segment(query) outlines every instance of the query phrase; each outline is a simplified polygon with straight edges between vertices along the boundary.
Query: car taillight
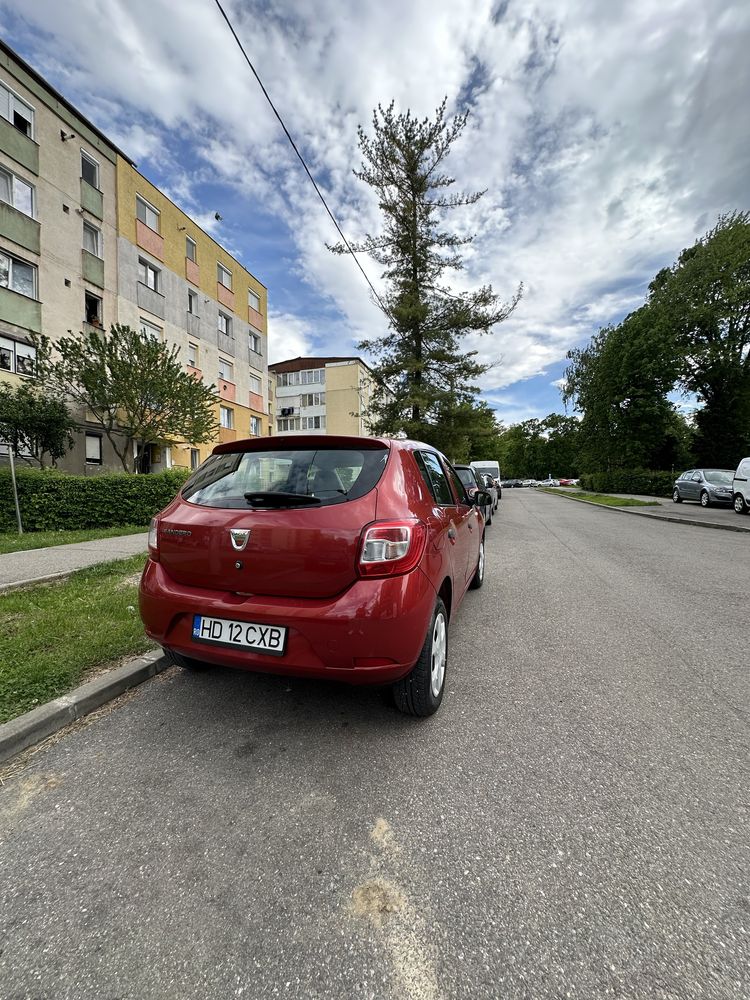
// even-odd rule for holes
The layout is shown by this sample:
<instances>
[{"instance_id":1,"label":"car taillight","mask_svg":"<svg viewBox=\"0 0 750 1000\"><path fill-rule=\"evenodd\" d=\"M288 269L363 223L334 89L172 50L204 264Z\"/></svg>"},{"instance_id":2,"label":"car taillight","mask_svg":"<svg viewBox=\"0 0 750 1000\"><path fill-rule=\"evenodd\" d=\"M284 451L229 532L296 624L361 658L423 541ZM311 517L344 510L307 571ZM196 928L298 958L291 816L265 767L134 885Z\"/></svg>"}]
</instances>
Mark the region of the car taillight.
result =
<instances>
[{"instance_id":1,"label":"car taillight","mask_svg":"<svg viewBox=\"0 0 750 1000\"><path fill-rule=\"evenodd\" d=\"M150 523L148 538L148 546L150 558L154 561L159 561L158 525L158 518L153 518Z\"/></svg>"},{"instance_id":2,"label":"car taillight","mask_svg":"<svg viewBox=\"0 0 750 1000\"><path fill-rule=\"evenodd\" d=\"M374 577L397 575L409 572L417 566L424 551L427 535L426 525L422 521L414 520L376 522L365 529L363 533L358 564L359 576Z\"/></svg>"}]
</instances>

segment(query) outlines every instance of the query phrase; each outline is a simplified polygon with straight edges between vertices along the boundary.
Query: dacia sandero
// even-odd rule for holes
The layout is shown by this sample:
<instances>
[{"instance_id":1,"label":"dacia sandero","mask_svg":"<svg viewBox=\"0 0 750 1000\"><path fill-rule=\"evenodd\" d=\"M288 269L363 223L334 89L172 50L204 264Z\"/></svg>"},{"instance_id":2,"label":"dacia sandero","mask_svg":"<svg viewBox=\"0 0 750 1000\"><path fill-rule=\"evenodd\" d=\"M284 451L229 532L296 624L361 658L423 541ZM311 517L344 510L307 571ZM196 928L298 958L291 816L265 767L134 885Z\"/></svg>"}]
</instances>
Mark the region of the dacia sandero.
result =
<instances>
[{"instance_id":1,"label":"dacia sandero","mask_svg":"<svg viewBox=\"0 0 750 1000\"><path fill-rule=\"evenodd\" d=\"M469 589L482 587L485 567L483 496L469 498L455 470L442 454L426 444L403 440L313 435L243 440L219 445L173 500L150 524L148 560L140 583L140 611L147 633L176 664L192 670L214 665L363 684L392 684L396 705L406 713L424 717L437 711L444 694L448 651L448 625Z\"/></svg>"}]
</instances>

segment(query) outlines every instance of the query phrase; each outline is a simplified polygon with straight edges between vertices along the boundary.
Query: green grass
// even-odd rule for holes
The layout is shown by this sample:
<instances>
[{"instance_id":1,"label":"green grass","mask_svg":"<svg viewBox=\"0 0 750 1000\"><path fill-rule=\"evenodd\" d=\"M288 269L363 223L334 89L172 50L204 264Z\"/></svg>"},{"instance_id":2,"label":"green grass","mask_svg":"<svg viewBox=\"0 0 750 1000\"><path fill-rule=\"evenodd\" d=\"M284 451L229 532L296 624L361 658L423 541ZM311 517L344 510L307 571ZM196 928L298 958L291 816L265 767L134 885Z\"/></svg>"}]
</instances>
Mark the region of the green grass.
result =
<instances>
[{"instance_id":1,"label":"green grass","mask_svg":"<svg viewBox=\"0 0 750 1000\"><path fill-rule=\"evenodd\" d=\"M72 543L133 534L148 531L148 526L131 526L109 528L31 532L26 532L21 535L14 533L0 533L0 554L9 553Z\"/></svg>"},{"instance_id":2,"label":"green grass","mask_svg":"<svg viewBox=\"0 0 750 1000\"><path fill-rule=\"evenodd\" d=\"M145 555L103 564L77 572L64 581L0 595L0 722L8 720L65 693L82 681L92 668L115 661L124 656L143 652L154 646L144 633L138 612L137 586Z\"/></svg>"},{"instance_id":3,"label":"green grass","mask_svg":"<svg viewBox=\"0 0 750 1000\"><path fill-rule=\"evenodd\" d=\"M647 501L630 498L614 496L604 494L590 493L583 491L571 491L567 490L563 491L553 488L543 488L544 492L575 499L585 500L594 503L605 506L615 507L660 506L659 500Z\"/></svg>"}]
</instances>

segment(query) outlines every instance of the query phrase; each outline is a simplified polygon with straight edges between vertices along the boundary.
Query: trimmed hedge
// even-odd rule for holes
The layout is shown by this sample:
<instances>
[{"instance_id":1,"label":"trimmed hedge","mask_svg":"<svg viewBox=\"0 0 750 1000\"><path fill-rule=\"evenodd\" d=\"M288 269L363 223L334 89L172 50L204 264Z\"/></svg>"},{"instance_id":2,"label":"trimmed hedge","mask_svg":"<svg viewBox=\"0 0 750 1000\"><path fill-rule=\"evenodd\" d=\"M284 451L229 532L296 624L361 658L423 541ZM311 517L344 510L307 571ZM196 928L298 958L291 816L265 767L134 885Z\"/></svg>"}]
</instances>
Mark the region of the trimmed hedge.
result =
<instances>
[{"instance_id":1,"label":"trimmed hedge","mask_svg":"<svg viewBox=\"0 0 750 1000\"><path fill-rule=\"evenodd\" d=\"M171 501L191 473L187 469L174 469L150 475L131 475L124 473L78 476L51 470L25 469L16 469L19 500L24 530L33 531L95 528L147 524L151 518ZM0 470L0 531L10 531L16 527L15 510L9 469Z\"/></svg>"},{"instance_id":2,"label":"trimmed hedge","mask_svg":"<svg viewBox=\"0 0 750 1000\"><path fill-rule=\"evenodd\" d=\"M612 471L581 474L580 483L582 488L593 492L602 493L632 494L665 497L671 497L675 480L679 473L639 469L617 469Z\"/></svg>"}]
</instances>

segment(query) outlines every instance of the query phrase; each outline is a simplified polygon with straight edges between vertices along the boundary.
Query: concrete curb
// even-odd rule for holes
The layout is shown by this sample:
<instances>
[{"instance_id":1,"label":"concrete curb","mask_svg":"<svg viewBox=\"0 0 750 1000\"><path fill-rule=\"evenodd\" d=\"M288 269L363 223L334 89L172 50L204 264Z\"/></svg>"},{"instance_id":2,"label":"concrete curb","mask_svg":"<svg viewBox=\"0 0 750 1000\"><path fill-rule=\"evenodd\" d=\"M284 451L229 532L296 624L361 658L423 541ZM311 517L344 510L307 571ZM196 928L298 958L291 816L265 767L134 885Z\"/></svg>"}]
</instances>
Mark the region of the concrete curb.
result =
<instances>
[{"instance_id":1,"label":"concrete curb","mask_svg":"<svg viewBox=\"0 0 750 1000\"><path fill-rule=\"evenodd\" d=\"M50 582L62 580L68 577L79 570L69 570L14 582L7 584L0 584L0 595L33 586Z\"/></svg>"},{"instance_id":2,"label":"concrete curb","mask_svg":"<svg viewBox=\"0 0 750 1000\"><path fill-rule=\"evenodd\" d=\"M0 762L6 761L23 750L35 744L128 690L166 669L170 664L159 649L131 659L118 668L113 669L102 676L80 686L68 694L30 711L0 726Z\"/></svg>"},{"instance_id":3,"label":"concrete curb","mask_svg":"<svg viewBox=\"0 0 750 1000\"><path fill-rule=\"evenodd\" d=\"M671 523L744 533L750 532L750 526L746 527L738 524L722 524L664 514L656 514L643 510L626 507L618 507L601 504L567 495L563 493L548 493L547 495L563 496L568 500L619 513L644 517L658 521L666 521Z\"/></svg>"}]
</instances>

